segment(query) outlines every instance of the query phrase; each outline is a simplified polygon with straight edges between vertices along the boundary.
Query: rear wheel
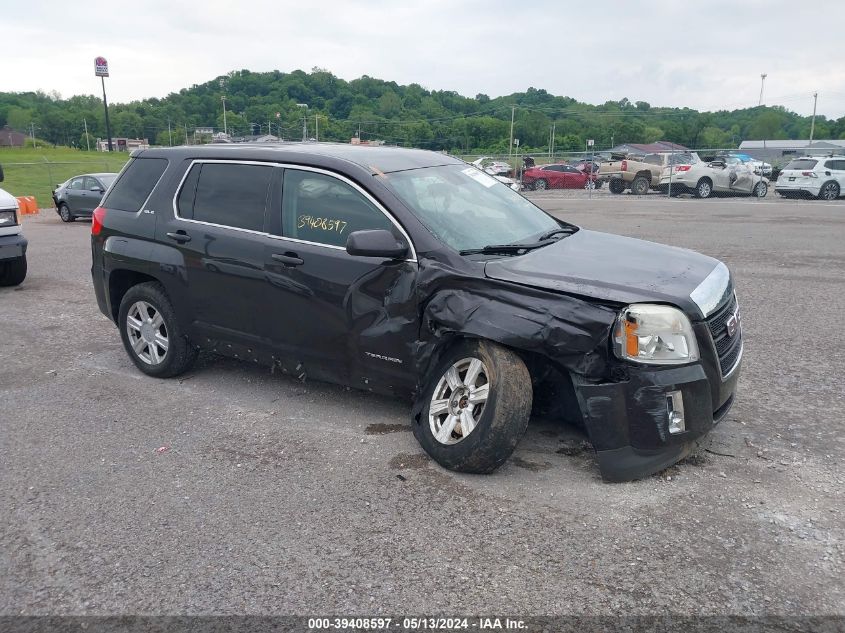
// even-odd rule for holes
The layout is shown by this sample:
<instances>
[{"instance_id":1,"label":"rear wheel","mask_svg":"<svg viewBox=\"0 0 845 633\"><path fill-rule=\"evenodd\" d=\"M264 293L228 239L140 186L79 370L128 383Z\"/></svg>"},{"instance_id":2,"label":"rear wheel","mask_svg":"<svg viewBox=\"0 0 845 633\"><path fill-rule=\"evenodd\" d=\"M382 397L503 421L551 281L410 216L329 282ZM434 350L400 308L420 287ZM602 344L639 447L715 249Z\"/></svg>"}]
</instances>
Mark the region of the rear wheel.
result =
<instances>
[{"instance_id":1,"label":"rear wheel","mask_svg":"<svg viewBox=\"0 0 845 633\"><path fill-rule=\"evenodd\" d=\"M71 222L74 220L74 216L70 212L69 208L66 204L62 203L59 207L59 215L62 221L68 223L66 222Z\"/></svg>"},{"instance_id":2,"label":"rear wheel","mask_svg":"<svg viewBox=\"0 0 845 633\"><path fill-rule=\"evenodd\" d=\"M420 418L413 423L414 434L426 452L441 465L452 470L473 473L488 473L494 471L508 459L526 430L532 406L533 392L529 373L521 358L512 351L489 341L474 340L463 343L447 353L432 373L427 386L420 396L426 404L422 409Z\"/></svg>"},{"instance_id":3,"label":"rear wheel","mask_svg":"<svg viewBox=\"0 0 845 633\"><path fill-rule=\"evenodd\" d=\"M631 187L631 191L636 195L645 195L648 191L650 184L648 179L643 176L637 176L632 182Z\"/></svg>"},{"instance_id":4,"label":"rear wheel","mask_svg":"<svg viewBox=\"0 0 845 633\"><path fill-rule=\"evenodd\" d=\"M136 366L147 375L164 378L178 375L185 372L193 365L198 353L197 349L191 345L179 326L175 311L162 286L156 282L147 282L133 287L128 290L121 301L118 317L118 326L125 349Z\"/></svg>"},{"instance_id":5,"label":"rear wheel","mask_svg":"<svg viewBox=\"0 0 845 633\"><path fill-rule=\"evenodd\" d=\"M22 283L26 276L27 272L27 264L26 255L21 256L21 257L0 262L0 286L16 286Z\"/></svg>"},{"instance_id":6,"label":"rear wheel","mask_svg":"<svg viewBox=\"0 0 845 633\"><path fill-rule=\"evenodd\" d=\"M547 181L543 179L539 179L535 182L534 186L534 189L539 191L546 190L547 188Z\"/></svg>"},{"instance_id":7,"label":"rear wheel","mask_svg":"<svg viewBox=\"0 0 845 633\"><path fill-rule=\"evenodd\" d=\"M840 193L840 189L839 184L833 181L829 181L822 185L819 191L818 198L826 200L835 200L839 197Z\"/></svg>"},{"instance_id":8,"label":"rear wheel","mask_svg":"<svg viewBox=\"0 0 845 633\"><path fill-rule=\"evenodd\" d=\"M702 178L698 183L695 189L695 197L704 199L708 198L712 195L713 191L712 186L712 182L707 178Z\"/></svg>"},{"instance_id":9,"label":"rear wheel","mask_svg":"<svg viewBox=\"0 0 845 633\"><path fill-rule=\"evenodd\" d=\"M619 178L615 178L609 181L609 191L614 194L620 194L624 192L626 188L625 184L623 180Z\"/></svg>"}]
</instances>

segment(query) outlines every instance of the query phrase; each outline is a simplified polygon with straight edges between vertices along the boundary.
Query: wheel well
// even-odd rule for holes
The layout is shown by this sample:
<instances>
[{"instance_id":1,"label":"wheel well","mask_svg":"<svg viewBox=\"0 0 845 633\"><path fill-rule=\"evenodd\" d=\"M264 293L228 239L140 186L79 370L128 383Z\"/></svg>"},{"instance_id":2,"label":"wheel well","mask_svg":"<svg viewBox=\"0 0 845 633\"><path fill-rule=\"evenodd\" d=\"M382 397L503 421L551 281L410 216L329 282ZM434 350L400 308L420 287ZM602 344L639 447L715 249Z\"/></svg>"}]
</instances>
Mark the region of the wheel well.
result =
<instances>
[{"instance_id":1,"label":"wheel well","mask_svg":"<svg viewBox=\"0 0 845 633\"><path fill-rule=\"evenodd\" d=\"M123 297L129 289L136 285L151 281L159 281L152 276L142 273L129 270L114 270L109 276L109 296L113 320L117 322L119 307Z\"/></svg>"},{"instance_id":2,"label":"wheel well","mask_svg":"<svg viewBox=\"0 0 845 633\"><path fill-rule=\"evenodd\" d=\"M697 186L706 181L712 185L712 181L709 177L705 176L701 178L700 178L696 185Z\"/></svg>"},{"instance_id":3,"label":"wheel well","mask_svg":"<svg viewBox=\"0 0 845 633\"><path fill-rule=\"evenodd\" d=\"M652 173L649 171L641 171L636 174L635 178L639 177L643 177L645 178L650 182L652 178Z\"/></svg>"}]
</instances>

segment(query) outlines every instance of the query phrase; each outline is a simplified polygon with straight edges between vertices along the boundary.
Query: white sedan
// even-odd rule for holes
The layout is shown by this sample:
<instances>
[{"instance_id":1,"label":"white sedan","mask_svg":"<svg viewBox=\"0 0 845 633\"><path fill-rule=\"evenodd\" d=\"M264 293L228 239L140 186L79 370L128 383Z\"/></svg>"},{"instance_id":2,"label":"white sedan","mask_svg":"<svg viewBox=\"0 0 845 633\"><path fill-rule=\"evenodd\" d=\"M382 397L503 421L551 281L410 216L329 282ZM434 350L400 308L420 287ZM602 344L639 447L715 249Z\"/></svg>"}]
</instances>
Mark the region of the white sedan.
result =
<instances>
[{"instance_id":1,"label":"white sedan","mask_svg":"<svg viewBox=\"0 0 845 633\"><path fill-rule=\"evenodd\" d=\"M762 174L759 169L755 169L735 156L718 157L710 162L701 162L693 164L681 164L664 168L660 178L658 188L665 193L671 188L671 194L691 193L697 198L707 198L715 194L754 195L762 198L767 194L769 182Z\"/></svg>"}]
</instances>

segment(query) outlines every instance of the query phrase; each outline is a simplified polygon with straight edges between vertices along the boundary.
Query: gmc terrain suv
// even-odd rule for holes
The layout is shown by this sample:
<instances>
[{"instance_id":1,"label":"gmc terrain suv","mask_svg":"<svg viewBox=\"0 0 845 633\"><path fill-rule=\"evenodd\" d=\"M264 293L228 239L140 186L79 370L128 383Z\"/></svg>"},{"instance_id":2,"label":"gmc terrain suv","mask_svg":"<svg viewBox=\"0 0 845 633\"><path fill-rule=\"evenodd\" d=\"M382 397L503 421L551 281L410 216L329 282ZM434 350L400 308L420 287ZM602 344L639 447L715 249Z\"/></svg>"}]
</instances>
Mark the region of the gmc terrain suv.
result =
<instances>
[{"instance_id":1,"label":"gmc terrain suv","mask_svg":"<svg viewBox=\"0 0 845 633\"><path fill-rule=\"evenodd\" d=\"M147 375L169 378L189 369L200 348L275 367L288 373L411 398L413 432L426 451L444 467L467 472L490 473L508 459L524 432L532 410L580 423L587 430L605 480L625 480L656 472L681 459L726 414L734 399L742 352L740 320L732 279L724 263L691 251L583 229L554 218L488 174L457 159L427 151L325 144L293 144L272 146L220 145L136 151L92 217L92 275L99 308L116 323L129 357Z\"/></svg>"}]
</instances>

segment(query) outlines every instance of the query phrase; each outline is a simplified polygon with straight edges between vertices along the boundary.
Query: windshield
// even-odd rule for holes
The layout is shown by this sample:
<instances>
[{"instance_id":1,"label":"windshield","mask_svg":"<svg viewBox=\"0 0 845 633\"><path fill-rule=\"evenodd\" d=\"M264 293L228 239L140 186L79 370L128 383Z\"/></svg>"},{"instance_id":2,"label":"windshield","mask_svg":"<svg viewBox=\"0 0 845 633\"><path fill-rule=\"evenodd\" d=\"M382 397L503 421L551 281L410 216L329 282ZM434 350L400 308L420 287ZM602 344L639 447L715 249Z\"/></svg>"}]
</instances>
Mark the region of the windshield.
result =
<instances>
[{"instance_id":1,"label":"windshield","mask_svg":"<svg viewBox=\"0 0 845 633\"><path fill-rule=\"evenodd\" d=\"M509 187L475 168L467 165L450 165L409 170L387 174L386 184L439 240L457 251L476 249L491 245L532 242L545 233L561 227L557 221Z\"/></svg>"}]
</instances>

